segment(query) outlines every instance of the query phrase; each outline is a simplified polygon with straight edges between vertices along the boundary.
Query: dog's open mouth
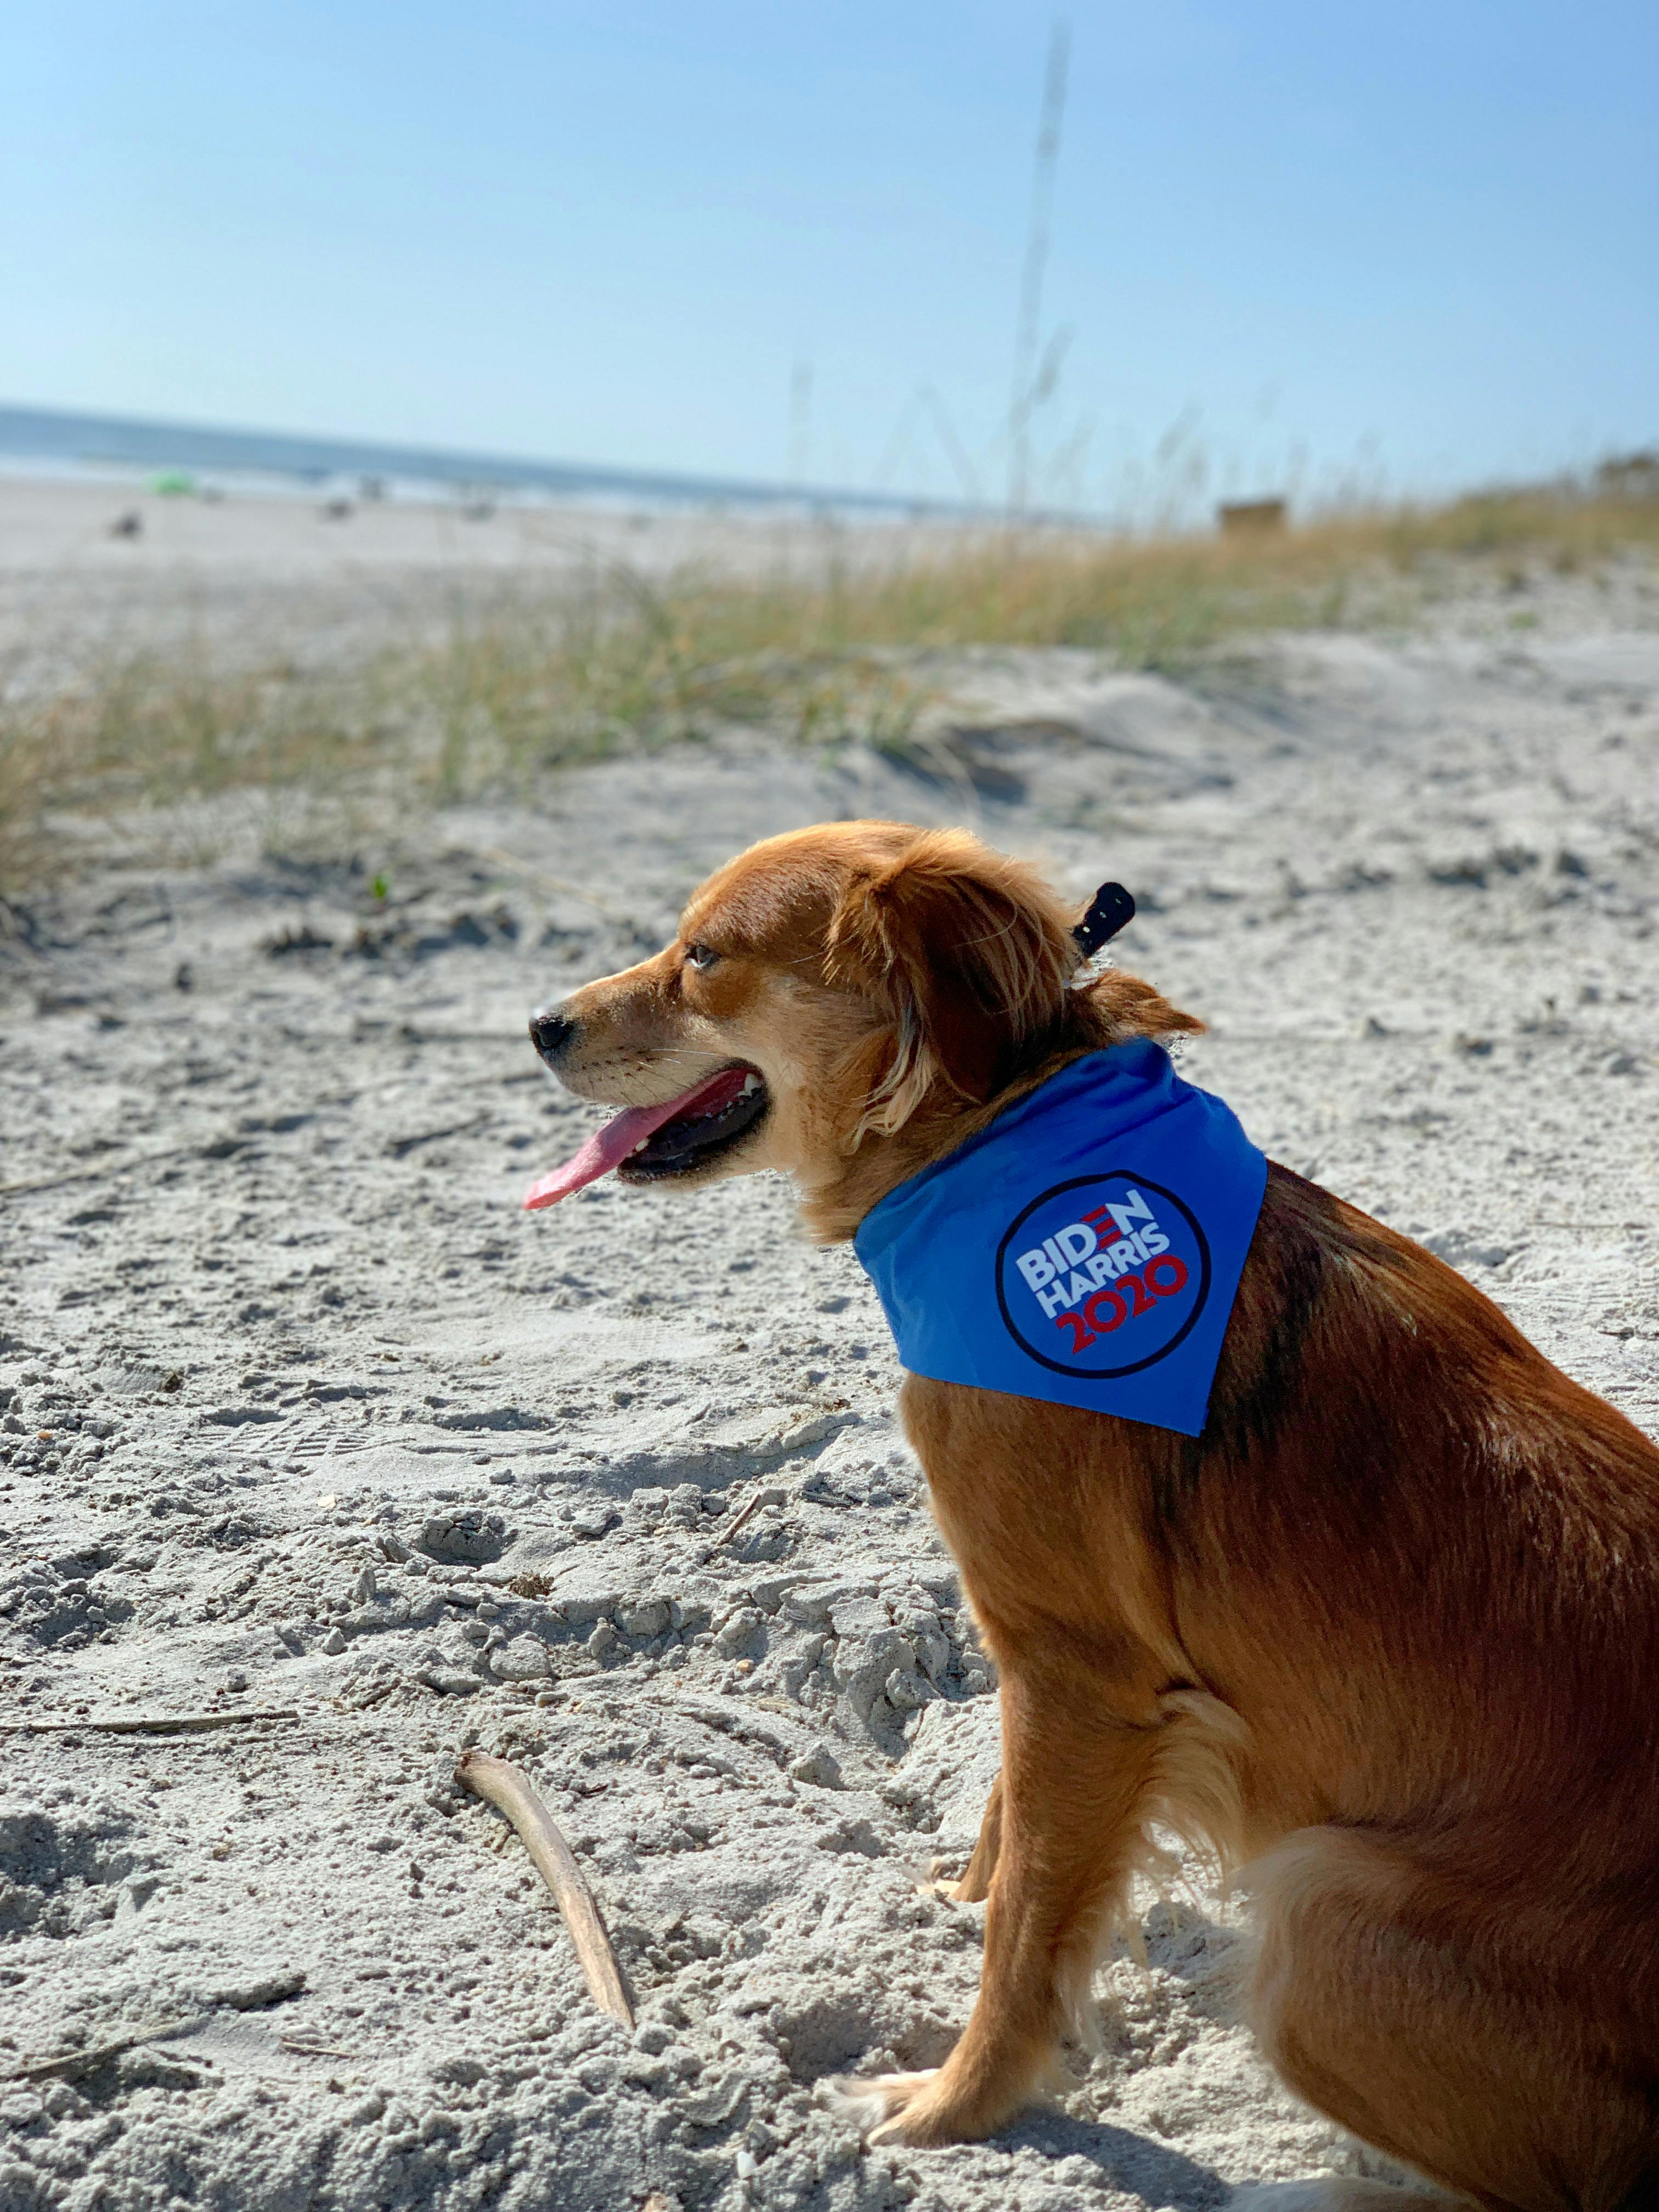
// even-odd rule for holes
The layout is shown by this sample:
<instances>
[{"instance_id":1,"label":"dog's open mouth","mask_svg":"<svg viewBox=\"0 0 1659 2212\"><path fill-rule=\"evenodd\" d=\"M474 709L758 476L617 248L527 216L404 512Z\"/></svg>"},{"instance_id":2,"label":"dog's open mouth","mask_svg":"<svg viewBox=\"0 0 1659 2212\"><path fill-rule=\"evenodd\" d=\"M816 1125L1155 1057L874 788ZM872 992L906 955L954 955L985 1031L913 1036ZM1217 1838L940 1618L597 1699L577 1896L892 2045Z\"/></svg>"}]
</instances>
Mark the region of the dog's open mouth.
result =
<instances>
[{"instance_id":1,"label":"dog's open mouth","mask_svg":"<svg viewBox=\"0 0 1659 2212\"><path fill-rule=\"evenodd\" d=\"M755 1069L736 1062L720 1069L678 1097L653 1106L626 1109L605 1125L572 1158L535 1183L523 1202L531 1211L548 1206L615 1170L625 1182L648 1182L690 1174L734 1146L757 1127L770 1104L764 1081Z\"/></svg>"}]
</instances>

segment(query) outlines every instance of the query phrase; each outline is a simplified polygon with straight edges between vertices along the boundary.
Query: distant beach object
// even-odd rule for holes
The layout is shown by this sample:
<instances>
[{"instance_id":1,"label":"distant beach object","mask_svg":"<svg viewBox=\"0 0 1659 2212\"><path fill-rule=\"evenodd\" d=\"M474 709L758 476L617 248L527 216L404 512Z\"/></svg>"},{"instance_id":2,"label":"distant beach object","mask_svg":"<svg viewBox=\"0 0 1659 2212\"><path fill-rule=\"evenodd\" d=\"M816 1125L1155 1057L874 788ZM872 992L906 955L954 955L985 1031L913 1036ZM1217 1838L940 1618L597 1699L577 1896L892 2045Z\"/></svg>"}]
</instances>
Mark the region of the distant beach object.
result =
<instances>
[{"instance_id":1,"label":"distant beach object","mask_svg":"<svg viewBox=\"0 0 1659 2212\"><path fill-rule=\"evenodd\" d=\"M197 489L194 478L187 471L170 471L160 474L152 480L150 489L155 495L168 497L194 496Z\"/></svg>"},{"instance_id":2,"label":"distant beach object","mask_svg":"<svg viewBox=\"0 0 1659 2212\"><path fill-rule=\"evenodd\" d=\"M1659 449L1650 448L1609 458L1598 466L1594 475L1597 490L1610 496L1645 501L1659 498Z\"/></svg>"},{"instance_id":3,"label":"distant beach object","mask_svg":"<svg viewBox=\"0 0 1659 2212\"><path fill-rule=\"evenodd\" d=\"M142 514L137 510L128 510L118 517L111 525L109 533L112 538L135 540L142 535L143 525Z\"/></svg>"},{"instance_id":4,"label":"distant beach object","mask_svg":"<svg viewBox=\"0 0 1659 2212\"><path fill-rule=\"evenodd\" d=\"M1219 503L1217 511L1218 526L1223 535L1247 535L1282 531L1287 525L1287 501L1280 496L1246 501Z\"/></svg>"},{"instance_id":5,"label":"distant beach object","mask_svg":"<svg viewBox=\"0 0 1659 2212\"><path fill-rule=\"evenodd\" d=\"M330 520L341 521L350 519L355 512L353 501L343 497L337 497L325 502L322 510L323 517Z\"/></svg>"}]
</instances>

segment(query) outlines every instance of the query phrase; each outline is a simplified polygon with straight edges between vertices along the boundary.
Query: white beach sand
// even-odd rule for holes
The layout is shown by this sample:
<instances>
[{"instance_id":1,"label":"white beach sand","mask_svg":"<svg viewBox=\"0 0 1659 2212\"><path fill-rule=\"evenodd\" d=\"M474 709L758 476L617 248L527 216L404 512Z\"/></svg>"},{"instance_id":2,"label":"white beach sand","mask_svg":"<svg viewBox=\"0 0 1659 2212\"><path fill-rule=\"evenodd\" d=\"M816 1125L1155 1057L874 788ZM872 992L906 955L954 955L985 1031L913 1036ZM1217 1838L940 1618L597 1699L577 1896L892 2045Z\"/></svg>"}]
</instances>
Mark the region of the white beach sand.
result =
<instances>
[{"instance_id":1,"label":"white beach sand","mask_svg":"<svg viewBox=\"0 0 1659 2212\"><path fill-rule=\"evenodd\" d=\"M896 1374L878 1309L848 1250L809 1250L773 1178L670 1199L602 1187L532 1218L519 1197L592 1122L538 1071L523 1030L531 1007L657 945L692 884L754 836L848 811L969 823L1082 895L1111 874L1142 901L1120 957L1213 1024L1185 1061L1269 1151L1451 1258L1561 1364L1659 1434L1659 635L1608 619L1566 581L1525 634L1491 609L1417 641L1271 640L1199 688L1100 671L1085 654L981 656L963 677L988 772L981 793L925 783L871 756L826 763L747 739L570 774L546 815L471 809L339 865L266 858L248 841L190 870L125 861L37 898L0 954L0 1721L276 1708L295 1716L191 1735L12 1734L0 1806L0 2212L434 2208L786 2207L993 2212L1218 2204L1237 2182L1350 2168L1357 2148L1273 2085L1207 1978L1232 1940L1213 1898L1150 1905L1145 1971L1126 1952L1102 1977L1103 2048L1059 2099L986 2145L872 2154L812 2095L822 2073L937 2060L971 2004L982 1913L918 1893L931 1858L964 1851L996 1760L996 1708L891 1409ZM639 2000L634 2035L597 2015L544 1893L497 1816L451 1787L457 1752L477 1742L522 1761L589 1870Z\"/></svg>"},{"instance_id":2,"label":"white beach sand","mask_svg":"<svg viewBox=\"0 0 1659 2212\"><path fill-rule=\"evenodd\" d=\"M286 651L306 661L375 643L397 643L445 623L457 608L540 600L575 577L626 570L650 580L684 569L732 577L821 573L826 562L879 563L963 543L962 528L927 521L817 520L798 511L645 508L514 499L470 502L459 497L368 501L292 487L211 498L159 494L144 477L65 481L0 471L0 674L14 656L33 665L67 650L207 650L220 659Z\"/></svg>"}]
</instances>

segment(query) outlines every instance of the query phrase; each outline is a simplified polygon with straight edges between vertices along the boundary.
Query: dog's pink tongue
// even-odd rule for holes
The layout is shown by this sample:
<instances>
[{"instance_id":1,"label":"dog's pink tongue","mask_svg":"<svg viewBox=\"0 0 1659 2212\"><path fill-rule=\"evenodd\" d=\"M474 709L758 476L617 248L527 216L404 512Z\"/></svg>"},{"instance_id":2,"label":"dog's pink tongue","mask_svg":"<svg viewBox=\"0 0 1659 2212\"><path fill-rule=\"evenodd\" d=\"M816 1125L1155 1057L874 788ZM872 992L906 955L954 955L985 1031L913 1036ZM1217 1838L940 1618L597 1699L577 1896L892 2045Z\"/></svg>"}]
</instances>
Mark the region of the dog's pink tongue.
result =
<instances>
[{"instance_id":1,"label":"dog's pink tongue","mask_svg":"<svg viewBox=\"0 0 1659 2212\"><path fill-rule=\"evenodd\" d=\"M549 1207L621 1165L642 1142L669 1121L695 1109L707 1115L720 1110L742 1092L746 1071L727 1068L672 1100L658 1105L626 1109L609 1121L568 1161L534 1183L522 1203L527 1211Z\"/></svg>"}]
</instances>

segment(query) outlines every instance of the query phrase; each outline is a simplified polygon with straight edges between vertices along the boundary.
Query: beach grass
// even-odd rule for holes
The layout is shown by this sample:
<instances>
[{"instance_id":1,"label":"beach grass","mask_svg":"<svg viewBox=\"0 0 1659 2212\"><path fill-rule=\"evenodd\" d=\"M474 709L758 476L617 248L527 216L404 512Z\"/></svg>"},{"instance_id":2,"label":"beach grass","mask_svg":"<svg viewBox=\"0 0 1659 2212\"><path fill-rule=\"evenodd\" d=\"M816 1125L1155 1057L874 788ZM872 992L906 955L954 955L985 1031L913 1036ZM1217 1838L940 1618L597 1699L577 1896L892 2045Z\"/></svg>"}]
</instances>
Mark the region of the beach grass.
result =
<instances>
[{"instance_id":1,"label":"beach grass","mask_svg":"<svg viewBox=\"0 0 1659 2212\"><path fill-rule=\"evenodd\" d=\"M972 529L890 559L823 532L814 556L757 579L691 565L662 580L599 563L554 588L510 580L462 594L434 631L318 666L217 659L204 647L85 656L49 686L0 682L0 894L25 884L63 852L52 824L137 816L245 788L432 807L499 792L531 796L542 778L578 762L707 737L738 724L767 730L780 744L833 747L855 741L929 765L943 742L938 658L967 647L1073 647L1100 654L1112 666L1190 676L1225 647L1255 634L1298 629L1407 626L1479 573L1492 588L1522 593L1534 573L1592 574L1612 559L1659 557L1659 500L1603 496L1564 488L1486 494L1434 508L1350 514L1273 532L1129 539L1053 528Z\"/></svg>"}]
</instances>

